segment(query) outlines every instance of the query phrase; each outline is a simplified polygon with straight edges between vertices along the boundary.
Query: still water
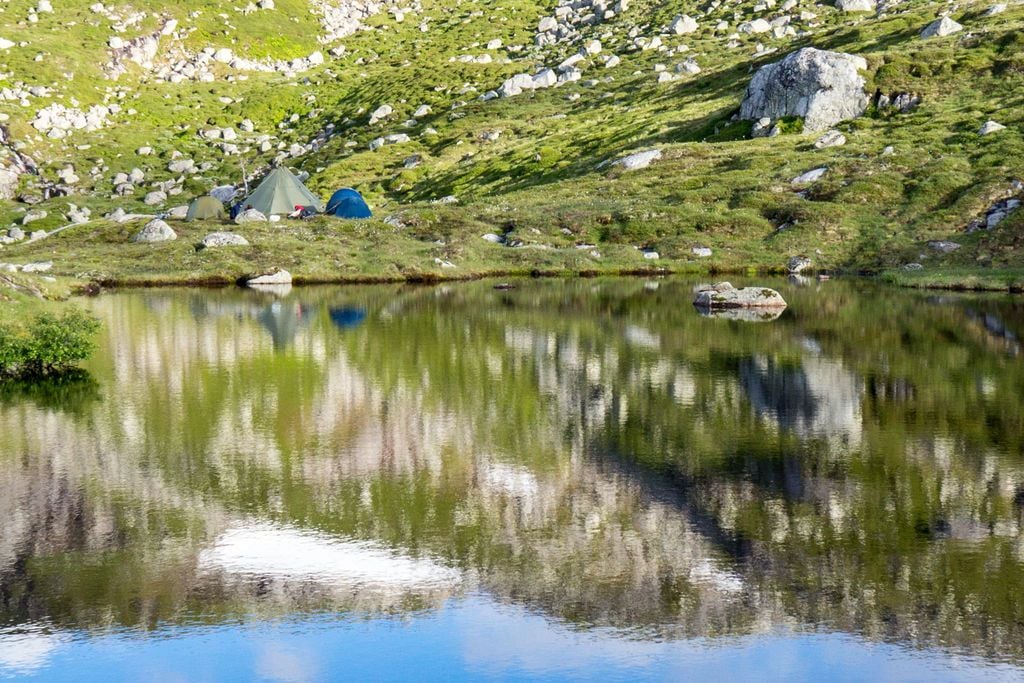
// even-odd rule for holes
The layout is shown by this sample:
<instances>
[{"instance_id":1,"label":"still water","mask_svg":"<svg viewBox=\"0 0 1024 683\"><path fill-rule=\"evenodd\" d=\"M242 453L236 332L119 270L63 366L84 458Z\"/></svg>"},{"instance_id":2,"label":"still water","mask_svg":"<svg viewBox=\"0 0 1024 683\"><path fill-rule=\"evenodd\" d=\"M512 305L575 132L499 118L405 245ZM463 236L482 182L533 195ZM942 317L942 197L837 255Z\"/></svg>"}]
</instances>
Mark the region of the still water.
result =
<instances>
[{"instance_id":1,"label":"still water","mask_svg":"<svg viewBox=\"0 0 1024 683\"><path fill-rule=\"evenodd\" d=\"M504 292L485 282L430 287L388 286L251 291L158 290L111 294L83 302L105 323L99 349L82 378L57 384L0 388L0 677L55 680L615 679L935 680L1024 679L1024 299L999 296L940 296L851 282L772 282L791 304L775 321L703 317L690 306L694 281L669 280L524 281Z\"/></svg>"}]
</instances>

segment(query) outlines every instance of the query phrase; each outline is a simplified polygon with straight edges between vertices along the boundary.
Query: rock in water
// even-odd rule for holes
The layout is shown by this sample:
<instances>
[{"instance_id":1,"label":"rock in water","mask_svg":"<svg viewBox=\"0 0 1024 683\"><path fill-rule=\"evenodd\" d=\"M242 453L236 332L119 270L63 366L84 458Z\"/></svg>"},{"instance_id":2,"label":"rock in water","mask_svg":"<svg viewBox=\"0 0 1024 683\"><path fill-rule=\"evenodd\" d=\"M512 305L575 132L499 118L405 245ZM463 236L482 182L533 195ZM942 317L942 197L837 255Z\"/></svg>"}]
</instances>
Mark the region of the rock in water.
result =
<instances>
[{"instance_id":1,"label":"rock in water","mask_svg":"<svg viewBox=\"0 0 1024 683\"><path fill-rule=\"evenodd\" d=\"M250 278L245 282L249 285L284 285L292 283L292 277L290 273L283 269L275 267L265 273Z\"/></svg>"},{"instance_id":2,"label":"rock in water","mask_svg":"<svg viewBox=\"0 0 1024 683\"><path fill-rule=\"evenodd\" d=\"M215 232L204 237L199 246L202 248L209 248L231 246L248 246L249 243L243 236L236 233L224 232Z\"/></svg>"},{"instance_id":3,"label":"rock in water","mask_svg":"<svg viewBox=\"0 0 1024 683\"><path fill-rule=\"evenodd\" d=\"M804 132L818 132L826 130L841 121L858 117L867 109L868 97L864 90L865 82L858 70L867 70L867 62L859 56L810 48L803 48L774 63L763 66L756 72L747 89L740 111L740 118L755 121L764 118L776 119L789 116L804 117Z\"/></svg>"},{"instance_id":4,"label":"rock in water","mask_svg":"<svg viewBox=\"0 0 1024 683\"><path fill-rule=\"evenodd\" d=\"M169 241L177 239L177 235L173 229L165 222L159 219L154 219L145 225L141 231L131 238L131 242L144 243L152 243L165 241Z\"/></svg>"},{"instance_id":5,"label":"rock in water","mask_svg":"<svg viewBox=\"0 0 1024 683\"><path fill-rule=\"evenodd\" d=\"M802 256L794 256L789 259L787 263L787 272L791 274L798 274L805 269L812 265L812 261L806 257Z\"/></svg>"},{"instance_id":6,"label":"rock in water","mask_svg":"<svg viewBox=\"0 0 1024 683\"><path fill-rule=\"evenodd\" d=\"M705 288L697 292L694 305L698 307L711 309L722 308L764 308L769 309L784 308L788 305L778 292L772 289L763 287L754 287L736 288L726 281Z\"/></svg>"}]
</instances>

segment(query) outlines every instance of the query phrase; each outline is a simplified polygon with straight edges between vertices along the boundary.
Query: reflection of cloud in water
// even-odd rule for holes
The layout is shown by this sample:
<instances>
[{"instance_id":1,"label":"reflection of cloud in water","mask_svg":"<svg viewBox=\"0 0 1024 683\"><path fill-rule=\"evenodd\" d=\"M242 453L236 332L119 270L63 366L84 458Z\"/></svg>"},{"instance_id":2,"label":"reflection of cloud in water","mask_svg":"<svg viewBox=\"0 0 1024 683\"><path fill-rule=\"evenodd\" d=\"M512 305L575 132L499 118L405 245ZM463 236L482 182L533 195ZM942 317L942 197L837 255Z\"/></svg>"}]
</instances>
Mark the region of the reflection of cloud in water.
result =
<instances>
[{"instance_id":1,"label":"reflection of cloud in water","mask_svg":"<svg viewBox=\"0 0 1024 683\"><path fill-rule=\"evenodd\" d=\"M280 681L290 683L301 683L305 681L319 680L323 677L318 661L318 653L311 649L300 649L276 643L270 643L262 648L255 663L257 673L260 678L275 681Z\"/></svg>"},{"instance_id":2,"label":"reflection of cloud in water","mask_svg":"<svg viewBox=\"0 0 1024 683\"><path fill-rule=\"evenodd\" d=\"M339 539L322 533L266 523L255 523L228 529L219 536L213 546L201 552L198 563L201 570L218 570L233 574L322 583L332 587L365 588L387 592L455 587L461 580L457 571L429 559L404 556L375 543Z\"/></svg>"},{"instance_id":3,"label":"reflection of cloud in water","mask_svg":"<svg viewBox=\"0 0 1024 683\"><path fill-rule=\"evenodd\" d=\"M50 633L37 626L12 629L0 629L0 675L7 673L19 675L26 675L46 665L54 652L68 640L67 635Z\"/></svg>"}]
</instances>

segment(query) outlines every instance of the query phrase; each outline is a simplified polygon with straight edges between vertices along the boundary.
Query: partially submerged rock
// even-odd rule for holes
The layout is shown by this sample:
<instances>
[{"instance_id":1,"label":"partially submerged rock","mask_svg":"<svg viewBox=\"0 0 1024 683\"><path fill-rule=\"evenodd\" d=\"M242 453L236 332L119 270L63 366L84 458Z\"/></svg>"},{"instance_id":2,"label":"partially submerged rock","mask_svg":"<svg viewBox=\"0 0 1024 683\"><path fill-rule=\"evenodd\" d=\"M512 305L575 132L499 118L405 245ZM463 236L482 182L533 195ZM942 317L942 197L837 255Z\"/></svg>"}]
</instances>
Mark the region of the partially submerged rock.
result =
<instances>
[{"instance_id":1,"label":"partially submerged rock","mask_svg":"<svg viewBox=\"0 0 1024 683\"><path fill-rule=\"evenodd\" d=\"M788 273L793 274L799 274L799 273L812 265L812 261L808 258L803 256L793 256L788 260L786 268Z\"/></svg>"},{"instance_id":2,"label":"partially submerged rock","mask_svg":"<svg viewBox=\"0 0 1024 683\"><path fill-rule=\"evenodd\" d=\"M275 267L265 273L251 277L246 280L246 285L286 285L292 283L292 277L290 273L284 269Z\"/></svg>"},{"instance_id":3,"label":"partially submerged rock","mask_svg":"<svg viewBox=\"0 0 1024 683\"><path fill-rule=\"evenodd\" d=\"M787 303L777 291L764 287L752 287L736 288L726 281L704 288L697 292L694 305L700 308L715 309L748 308L781 309L786 307Z\"/></svg>"},{"instance_id":4,"label":"partially submerged rock","mask_svg":"<svg viewBox=\"0 0 1024 683\"><path fill-rule=\"evenodd\" d=\"M868 106L868 97L864 90L865 82L859 71L868 69L866 61L859 56L810 48L803 48L774 63L763 66L756 72L747 89L740 111L740 119L756 121L763 118L775 119L792 116L803 117L805 133L825 131L839 122L861 116Z\"/></svg>"}]
</instances>

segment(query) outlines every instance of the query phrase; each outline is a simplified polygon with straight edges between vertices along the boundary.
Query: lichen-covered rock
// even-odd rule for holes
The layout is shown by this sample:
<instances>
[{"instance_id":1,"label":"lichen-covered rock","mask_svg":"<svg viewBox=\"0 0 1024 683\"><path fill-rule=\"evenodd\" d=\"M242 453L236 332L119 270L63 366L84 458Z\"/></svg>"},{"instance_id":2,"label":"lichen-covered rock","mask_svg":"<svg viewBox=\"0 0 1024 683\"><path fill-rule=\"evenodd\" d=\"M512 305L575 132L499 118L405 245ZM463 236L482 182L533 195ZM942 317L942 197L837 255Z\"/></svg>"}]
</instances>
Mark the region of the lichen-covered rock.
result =
<instances>
[{"instance_id":1,"label":"lichen-covered rock","mask_svg":"<svg viewBox=\"0 0 1024 683\"><path fill-rule=\"evenodd\" d=\"M234 222L237 224L241 224L253 222L267 222L268 220L265 214L251 208L243 211L235 218Z\"/></svg>"},{"instance_id":2,"label":"lichen-covered rock","mask_svg":"<svg viewBox=\"0 0 1024 683\"><path fill-rule=\"evenodd\" d=\"M787 272L791 274L798 274L812 265L812 261L808 258L803 256L792 256L787 262Z\"/></svg>"},{"instance_id":3,"label":"lichen-covered rock","mask_svg":"<svg viewBox=\"0 0 1024 683\"><path fill-rule=\"evenodd\" d=\"M635 152L613 162L613 166L619 166L628 171L642 169L647 167L653 162L662 158L662 151L658 149L639 152Z\"/></svg>"},{"instance_id":4,"label":"lichen-covered rock","mask_svg":"<svg viewBox=\"0 0 1024 683\"><path fill-rule=\"evenodd\" d=\"M859 56L810 48L804 48L787 56L780 61L763 66L756 72L747 89L740 111L740 118L754 121L764 118L775 119L792 116L803 117L805 132L818 132L826 130L839 122L860 116L867 109L868 97L864 90L865 82L859 71L867 68L866 61Z\"/></svg>"},{"instance_id":5,"label":"lichen-covered rock","mask_svg":"<svg viewBox=\"0 0 1024 683\"><path fill-rule=\"evenodd\" d=\"M763 308L767 309L780 308L785 308L787 304L781 295L775 290L764 287L752 287L736 288L726 281L704 288L697 292L694 305L701 308Z\"/></svg>"}]
</instances>

